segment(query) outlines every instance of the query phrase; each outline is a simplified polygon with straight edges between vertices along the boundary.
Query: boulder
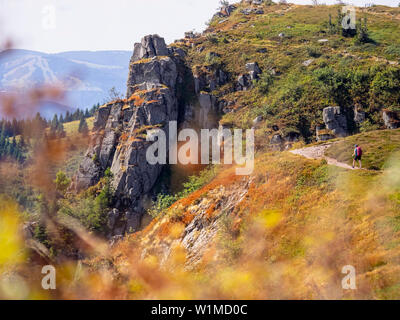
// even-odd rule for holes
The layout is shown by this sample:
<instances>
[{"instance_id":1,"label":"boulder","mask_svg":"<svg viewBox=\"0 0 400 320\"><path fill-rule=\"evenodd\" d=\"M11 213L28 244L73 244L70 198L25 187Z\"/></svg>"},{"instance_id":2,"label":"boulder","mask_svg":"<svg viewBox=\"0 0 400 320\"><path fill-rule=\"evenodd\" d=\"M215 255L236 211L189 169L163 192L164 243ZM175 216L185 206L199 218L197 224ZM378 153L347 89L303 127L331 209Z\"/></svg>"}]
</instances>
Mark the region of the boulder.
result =
<instances>
[{"instance_id":1,"label":"boulder","mask_svg":"<svg viewBox=\"0 0 400 320\"><path fill-rule=\"evenodd\" d=\"M382 114L385 126L389 129L395 129L400 128L400 118L399 113L387 110L384 110Z\"/></svg>"},{"instance_id":2,"label":"boulder","mask_svg":"<svg viewBox=\"0 0 400 320\"><path fill-rule=\"evenodd\" d=\"M259 116L253 120L253 125L257 125L262 122L263 118L262 116Z\"/></svg>"},{"instance_id":3,"label":"boulder","mask_svg":"<svg viewBox=\"0 0 400 320\"><path fill-rule=\"evenodd\" d=\"M249 75L247 74L242 74L238 76L237 83L237 91L247 91L251 86L251 79Z\"/></svg>"},{"instance_id":4,"label":"boulder","mask_svg":"<svg viewBox=\"0 0 400 320\"><path fill-rule=\"evenodd\" d=\"M316 129L316 139L318 142L323 141L327 141L334 138L334 135L330 131L325 128L325 126L317 126Z\"/></svg>"},{"instance_id":5,"label":"boulder","mask_svg":"<svg viewBox=\"0 0 400 320\"><path fill-rule=\"evenodd\" d=\"M234 5L230 4L228 5L224 5L221 9L216 15L216 16L221 17L228 17L238 8Z\"/></svg>"},{"instance_id":6,"label":"boulder","mask_svg":"<svg viewBox=\"0 0 400 320\"><path fill-rule=\"evenodd\" d=\"M311 65L314 61L314 59L309 59L305 61L301 64L306 67L307 67Z\"/></svg>"},{"instance_id":7,"label":"boulder","mask_svg":"<svg viewBox=\"0 0 400 320\"><path fill-rule=\"evenodd\" d=\"M257 62L250 62L252 63L247 63L245 67L248 72L249 72L250 78L251 80L255 80L258 79L260 74L261 74L261 70L259 67Z\"/></svg>"},{"instance_id":8,"label":"boulder","mask_svg":"<svg viewBox=\"0 0 400 320\"><path fill-rule=\"evenodd\" d=\"M271 139L270 143L273 144L282 144L284 141L281 136L280 134L275 134Z\"/></svg>"},{"instance_id":9,"label":"boulder","mask_svg":"<svg viewBox=\"0 0 400 320\"><path fill-rule=\"evenodd\" d=\"M344 137L348 135L347 120L345 114L343 114L340 107L336 106L337 107L328 107L323 110L323 120L325 124L327 129L331 131L335 136L340 137Z\"/></svg>"}]
</instances>

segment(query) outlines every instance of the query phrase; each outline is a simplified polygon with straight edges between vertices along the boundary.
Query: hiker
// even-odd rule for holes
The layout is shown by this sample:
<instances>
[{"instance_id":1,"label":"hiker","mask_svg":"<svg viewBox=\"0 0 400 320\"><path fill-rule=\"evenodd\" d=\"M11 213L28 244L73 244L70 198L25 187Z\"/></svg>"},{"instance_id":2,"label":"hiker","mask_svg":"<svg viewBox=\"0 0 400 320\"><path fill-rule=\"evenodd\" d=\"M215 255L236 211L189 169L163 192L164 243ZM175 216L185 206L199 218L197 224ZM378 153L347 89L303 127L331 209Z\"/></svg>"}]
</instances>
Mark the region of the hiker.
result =
<instances>
[{"instance_id":1,"label":"hiker","mask_svg":"<svg viewBox=\"0 0 400 320\"><path fill-rule=\"evenodd\" d=\"M359 163L359 168L362 169L362 161L361 163L362 157L362 152L363 154L361 147L357 145L355 145L355 147L353 155L353 170L355 167L355 163L358 159Z\"/></svg>"}]
</instances>

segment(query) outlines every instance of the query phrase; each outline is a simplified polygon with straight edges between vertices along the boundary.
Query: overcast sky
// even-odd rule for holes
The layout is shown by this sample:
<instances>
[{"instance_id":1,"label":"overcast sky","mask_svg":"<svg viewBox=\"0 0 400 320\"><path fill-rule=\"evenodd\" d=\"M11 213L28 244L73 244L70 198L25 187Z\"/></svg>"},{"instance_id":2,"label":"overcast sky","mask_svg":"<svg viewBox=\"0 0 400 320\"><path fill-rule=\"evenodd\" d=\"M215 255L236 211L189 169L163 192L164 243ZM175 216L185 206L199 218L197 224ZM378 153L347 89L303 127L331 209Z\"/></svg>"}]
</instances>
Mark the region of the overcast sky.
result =
<instances>
[{"instance_id":1,"label":"overcast sky","mask_svg":"<svg viewBox=\"0 0 400 320\"><path fill-rule=\"evenodd\" d=\"M202 31L205 27L205 22L210 19L218 6L220 0L0 0L0 42L5 41L4 35L14 40L14 47L47 52L56 52L76 50L132 50L134 42L138 42L143 35L156 33L165 38L168 43L183 37L183 32L191 30ZM380 0L373 3L397 6L400 0ZM352 0L351 3L355 5L362 5L373 2L369 0ZM293 3L311 4L311 0L293 0ZM333 0L329 1L321 0L320 2L328 4L336 2Z\"/></svg>"}]
</instances>

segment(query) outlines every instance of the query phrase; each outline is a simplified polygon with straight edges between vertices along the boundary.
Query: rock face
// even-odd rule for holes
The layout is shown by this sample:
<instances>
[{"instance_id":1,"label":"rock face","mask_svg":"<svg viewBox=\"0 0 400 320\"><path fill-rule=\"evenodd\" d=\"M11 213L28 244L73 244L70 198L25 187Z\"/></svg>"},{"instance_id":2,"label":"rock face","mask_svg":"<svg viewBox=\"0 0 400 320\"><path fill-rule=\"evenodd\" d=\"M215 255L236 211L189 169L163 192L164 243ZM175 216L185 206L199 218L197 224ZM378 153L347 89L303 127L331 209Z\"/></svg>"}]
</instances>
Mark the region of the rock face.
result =
<instances>
[{"instance_id":1,"label":"rock face","mask_svg":"<svg viewBox=\"0 0 400 320\"><path fill-rule=\"evenodd\" d=\"M150 35L144 37L141 42L134 45L134 52L131 61L137 61L144 58L151 58L157 56L164 56L168 55L168 50L166 45L164 39L156 35Z\"/></svg>"},{"instance_id":2,"label":"rock face","mask_svg":"<svg viewBox=\"0 0 400 320\"><path fill-rule=\"evenodd\" d=\"M245 67L248 72L247 74L240 74L237 80L236 90L239 91L246 91L250 89L254 80L258 80L261 73L261 69L259 67L257 62L250 62L252 63L247 63Z\"/></svg>"},{"instance_id":3,"label":"rock face","mask_svg":"<svg viewBox=\"0 0 400 320\"><path fill-rule=\"evenodd\" d=\"M340 137L344 137L348 135L347 119L346 118L345 114L343 114L340 107L336 106L337 107L328 107L323 110L323 120L325 124L327 129L332 132L335 136Z\"/></svg>"},{"instance_id":4,"label":"rock face","mask_svg":"<svg viewBox=\"0 0 400 320\"><path fill-rule=\"evenodd\" d=\"M366 114L365 112L358 109L359 108L354 108L354 121L356 124L360 124L364 122L366 118Z\"/></svg>"},{"instance_id":5,"label":"rock face","mask_svg":"<svg viewBox=\"0 0 400 320\"><path fill-rule=\"evenodd\" d=\"M398 113L387 110L384 110L382 115L385 125L388 129L395 129L400 128L400 118Z\"/></svg>"},{"instance_id":6,"label":"rock face","mask_svg":"<svg viewBox=\"0 0 400 320\"><path fill-rule=\"evenodd\" d=\"M214 15L221 18L225 18L230 16L237 8L235 5L229 4L222 6L222 7L219 12Z\"/></svg>"},{"instance_id":7,"label":"rock face","mask_svg":"<svg viewBox=\"0 0 400 320\"><path fill-rule=\"evenodd\" d=\"M140 44L135 44L127 85L127 99L115 101L105 105L100 108L95 118L90 147L75 177L73 185L77 191L87 188L97 183L108 167L113 175L112 185L115 191L115 195L118 201L109 216L110 237L136 231L140 225L144 197L153 187L163 167L159 164L151 165L146 158L147 148L154 142L146 142L146 136L147 130L163 130L168 140L169 132L168 125L170 121L178 121L178 104L176 90L178 79L178 72L176 63L171 57L167 56L168 50L163 39L156 35L144 37Z\"/></svg>"},{"instance_id":8,"label":"rock face","mask_svg":"<svg viewBox=\"0 0 400 320\"><path fill-rule=\"evenodd\" d=\"M127 85L127 98L108 103L100 108L95 117L90 146L74 178L73 187L76 192L97 184L109 167L112 174L112 186L115 193L113 208L108 215L109 237L115 239L125 234L137 231L140 226L145 205L149 202L148 196L154 188L163 168L163 164L150 164L146 157L147 149L155 142L145 141L149 130L163 131L168 141L169 135L169 122L176 121L181 129L187 126L204 129L218 128L217 114L221 105L211 93L218 86L225 83L229 77L221 69L209 66L209 69L196 72L188 70L184 63L185 51L174 47L167 48L163 39L156 35L144 37L140 43L135 44L134 51L130 64ZM183 95L198 97L187 102ZM253 65L250 70L257 74L257 67ZM166 150L168 156L168 143Z\"/></svg>"}]
</instances>

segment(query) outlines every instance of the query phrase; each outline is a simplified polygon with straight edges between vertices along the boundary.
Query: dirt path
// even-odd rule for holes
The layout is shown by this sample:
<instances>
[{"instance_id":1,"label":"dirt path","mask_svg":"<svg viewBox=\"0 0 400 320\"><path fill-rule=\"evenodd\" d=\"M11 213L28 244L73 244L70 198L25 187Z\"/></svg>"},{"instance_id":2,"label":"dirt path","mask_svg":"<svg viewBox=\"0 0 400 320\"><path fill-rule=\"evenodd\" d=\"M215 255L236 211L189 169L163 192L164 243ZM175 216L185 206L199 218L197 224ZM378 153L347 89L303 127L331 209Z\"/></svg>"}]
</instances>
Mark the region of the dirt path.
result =
<instances>
[{"instance_id":1,"label":"dirt path","mask_svg":"<svg viewBox=\"0 0 400 320\"><path fill-rule=\"evenodd\" d=\"M330 143L326 144L310 147L303 148L290 151L292 154L300 155L309 159L325 159L329 165L333 165L339 167L351 170L355 170L359 168L357 168L353 169L352 166L342 162L340 162L335 159L325 156L325 152L328 148L334 144L335 143Z\"/></svg>"}]
</instances>

